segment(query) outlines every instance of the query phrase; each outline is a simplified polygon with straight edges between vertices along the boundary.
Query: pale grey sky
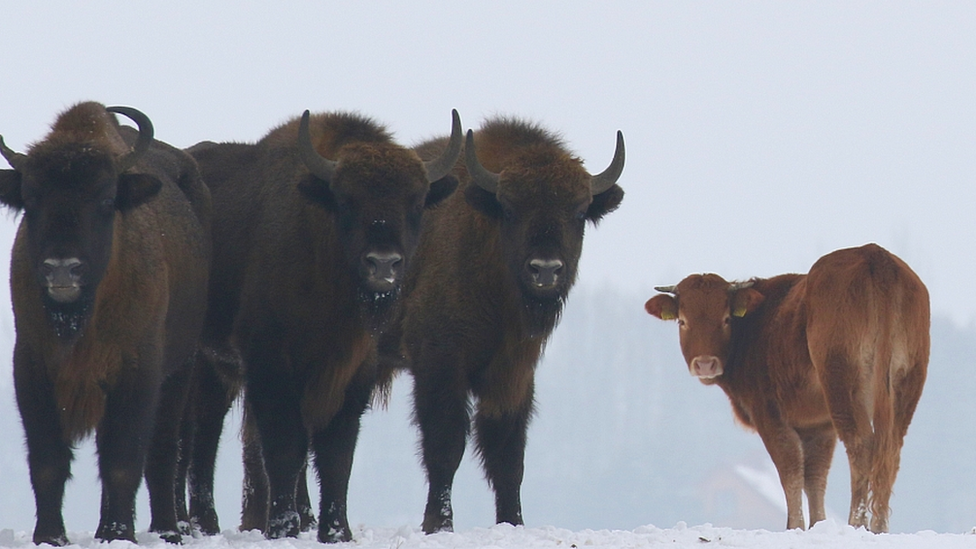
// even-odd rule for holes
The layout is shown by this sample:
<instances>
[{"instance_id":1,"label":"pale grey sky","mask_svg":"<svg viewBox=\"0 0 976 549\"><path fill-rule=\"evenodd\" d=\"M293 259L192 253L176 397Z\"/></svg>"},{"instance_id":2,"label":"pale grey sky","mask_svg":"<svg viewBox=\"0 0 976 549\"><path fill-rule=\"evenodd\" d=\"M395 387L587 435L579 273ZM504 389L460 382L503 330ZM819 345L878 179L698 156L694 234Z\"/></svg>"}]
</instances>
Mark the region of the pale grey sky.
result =
<instances>
[{"instance_id":1,"label":"pale grey sky","mask_svg":"<svg viewBox=\"0 0 976 549\"><path fill-rule=\"evenodd\" d=\"M623 207L587 234L580 283L630 289L675 282L691 272L713 271L730 278L804 271L826 251L876 241L907 260L930 287L934 311L966 324L976 322L976 292L971 281L976 261L973 209L976 181L976 4L969 2L503 2L166 2L7 3L0 18L1 133L15 149L41 138L59 110L84 99L136 106L153 118L159 138L184 147L203 139L255 141L273 126L305 110L357 109L387 124L406 145L449 130L450 109L457 107L467 128L496 113L521 115L559 131L594 171L610 161L616 129L625 133L628 157L621 184L627 192ZM16 224L9 219L0 229L4 249Z\"/></svg>"}]
</instances>

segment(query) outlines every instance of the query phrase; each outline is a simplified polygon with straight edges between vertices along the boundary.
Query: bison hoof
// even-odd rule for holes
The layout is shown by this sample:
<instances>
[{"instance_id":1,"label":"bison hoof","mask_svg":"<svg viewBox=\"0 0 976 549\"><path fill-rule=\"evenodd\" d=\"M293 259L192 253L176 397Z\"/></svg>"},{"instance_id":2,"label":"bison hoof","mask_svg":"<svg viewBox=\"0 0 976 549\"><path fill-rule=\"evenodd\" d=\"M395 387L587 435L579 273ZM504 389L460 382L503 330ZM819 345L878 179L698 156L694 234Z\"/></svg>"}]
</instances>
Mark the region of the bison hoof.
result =
<instances>
[{"instance_id":1,"label":"bison hoof","mask_svg":"<svg viewBox=\"0 0 976 549\"><path fill-rule=\"evenodd\" d=\"M320 528L318 534L318 540L323 543L331 543L348 542L353 540L351 529L347 526L343 527L335 526L325 528Z\"/></svg>"},{"instance_id":2,"label":"bison hoof","mask_svg":"<svg viewBox=\"0 0 976 549\"><path fill-rule=\"evenodd\" d=\"M60 547L68 545L68 540L65 533L53 535L38 534L36 531L33 536L33 540L34 544L39 545L46 544L57 547Z\"/></svg>"},{"instance_id":3,"label":"bison hoof","mask_svg":"<svg viewBox=\"0 0 976 549\"><path fill-rule=\"evenodd\" d=\"M134 528L130 525L112 522L112 523L101 523L95 533L95 538L105 542L109 542L117 540L129 541L135 544Z\"/></svg>"},{"instance_id":4,"label":"bison hoof","mask_svg":"<svg viewBox=\"0 0 976 549\"><path fill-rule=\"evenodd\" d=\"M209 510L199 516L194 516L190 519L193 530L207 536L213 536L220 533L220 529L217 516L215 510Z\"/></svg>"},{"instance_id":5,"label":"bison hoof","mask_svg":"<svg viewBox=\"0 0 976 549\"><path fill-rule=\"evenodd\" d=\"M269 539L278 539L288 537L297 537L300 532L300 518L297 512L292 511L288 511L276 517L269 518L267 529L264 535Z\"/></svg>"},{"instance_id":6,"label":"bison hoof","mask_svg":"<svg viewBox=\"0 0 976 549\"><path fill-rule=\"evenodd\" d=\"M160 532L155 532L159 535L160 539L168 543L182 545L182 537L180 533L176 531L162 531Z\"/></svg>"},{"instance_id":7,"label":"bison hoof","mask_svg":"<svg viewBox=\"0 0 976 549\"><path fill-rule=\"evenodd\" d=\"M453 532L453 520L448 517L435 516L433 517L426 517L423 524L423 530L426 535L442 532Z\"/></svg>"}]
</instances>

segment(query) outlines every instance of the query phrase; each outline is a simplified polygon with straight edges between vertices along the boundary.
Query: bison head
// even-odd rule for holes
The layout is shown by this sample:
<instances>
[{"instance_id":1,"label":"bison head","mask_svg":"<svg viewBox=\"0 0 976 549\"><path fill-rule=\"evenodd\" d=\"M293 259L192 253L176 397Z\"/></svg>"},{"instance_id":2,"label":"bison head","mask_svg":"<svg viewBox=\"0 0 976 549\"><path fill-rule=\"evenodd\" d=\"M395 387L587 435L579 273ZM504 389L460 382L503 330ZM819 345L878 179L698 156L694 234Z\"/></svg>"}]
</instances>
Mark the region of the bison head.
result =
<instances>
[{"instance_id":1,"label":"bison head","mask_svg":"<svg viewBox=\"0 0 976 549\"><path fill-rule=\"evenodd\" d=\"M300 189L311 199L333 212L348 267L356 273L361 301L372 318L382 317L396 300L409 260L417 245L423 212L448 197L457 187L458 181L450 172L460 154L462 133L459 115L455 109L452 113L452 134L447 148L439 158L424 163L414 151L389 142L352 142L340 148L336 160L329 160L320 155L313 146L309 126L309 111L304 112L299 129L299 152L311 175L300 183Z\"/></svg>"},{"instance_id":2,"label":"bison head","mask_svg":"<svg viewBox=\"0 0 976 549\"><path fill-rule=\"evenodd\" d=\"M26 237L28 261L55 332L62 338L70 338L80 333L94 298L96 289L108 267L111 255L116 214L139 206L157 193L163 184L153 176L128 171L148 149L153 140L153 125L143 113L129 107L110 107L106 109L94 103L84 103L61 115L47 139L33 146L27 154L16 153L5 146L0 137L0 151L14 169L0 171L0 202L13 209L24 212L21 234ZM115 120L105 111L123 114L138 123L139 136L132 151L124 151Z\"/></svg>"},{"instance_id":3,"label":"bison head","mask_svg":"<svg viewBox=\"0 0 976 549\"><path fill-rule=\"evenodd\" d=\"M764 299L763 295L751 287L753 282L731 283L714 274L688 276L676 286L654 288L664 293L654 296L645 303L645 310L651 315L664 320L676 320L679 327L680 347L691 374L705 384L713 384L725 371L731 346L733 318L742 317L756 309Z\"/></svg>"},{"instance_id":4,"label":"bison head","mask_svg":"<svg viewBox=\"0 0 976 549\"><path fill-rule=\"evenodd\" d=\"M466 199L475 209L498 220L501 250L509 272L515 280L522 298L523 316L532 333L540 335L549 333L555 325L569 291L575 281L587 221L597 223L603 216L617 208L623 197L623 191L616 183L623 169L625 153L622 133L618 132L615 153L610 166L599 175L590 175L584 168L580 160L568 154L560 147L541 145L525 147L507 162L500 173L493 173L482 166L477 157L473 132L468 131L465 149L465 163L471 182L466 189Z\"/></svg>"}]
</instances>

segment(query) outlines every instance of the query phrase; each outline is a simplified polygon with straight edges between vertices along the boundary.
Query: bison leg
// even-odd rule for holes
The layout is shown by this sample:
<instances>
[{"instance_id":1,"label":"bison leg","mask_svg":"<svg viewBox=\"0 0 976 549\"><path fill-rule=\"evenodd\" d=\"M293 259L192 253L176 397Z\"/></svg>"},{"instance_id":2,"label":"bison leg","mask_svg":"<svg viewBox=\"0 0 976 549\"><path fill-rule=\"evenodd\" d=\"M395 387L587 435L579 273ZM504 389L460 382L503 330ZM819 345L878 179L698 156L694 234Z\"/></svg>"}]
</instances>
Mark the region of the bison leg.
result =
<instances>
[{"instance_id":1,"label":"bison leg","mask_svg":"<svg viewBox=\"0 0 976 549\"><path fill-rule=\"evenodd\" d=\"M308 441L300 409L300 395L296 389L297 383L273 367L280 361L263 359L257 352L245 358L247 365L247 389L245 396L254 418L261 443L263 460L269 488L268 523L264 534L269 538L296 537L300 531L300 519L296 505L296 493L297 481L308 454Z\"/></svg>"},{"instance_id":2,"label":"bison leg","mask_svg":"<svg viewBox=\"0 0 976 549\"><path fill-rule=\"evenodd\" d=\"M268 481L265 471L259 434L250 413L245 412L242 438L243 442L242 454L244 473L242 492L242 499L240 531L260 530L265 531L267 527L269 494ZM306 477L307 465L303 465L297 481L296 505L300 518L300 531L309 531L317 522L311 506Z\"/></svg>"},{"instance_id":3,"label":"bison leg","mask_svg":"<svg viewBox=\"0 0 976 549\"><path fill-rule=\"evenodd\" d=\"M451 498L454 477L463 455L470 422L470 415L466 390L449 375L439 376L418 370L414 374L414 394L415 420L420 428L422 443L422 458L428 481L428 496L424 515L423 530L428 534L443 531L453 531L453 512ZM451 367L444 370L451 371Z\"/></svg>"},{"instance_id":4,"label":"bison leg","mask_svg":"<svg viewBox=\"0 0 976 549\"><path fill-rule=\"evenodd\" d=\"M62 546L68 543L63 520L62 509L65 483L70 476L70 464L73 458L71 447L64 440L52 386L34 375L44 371L42 366L24 361L23 352L18 344L14 356L14 371L17 402L25 431L31 484L35 495L37 520L32 538L35 544L47 543L56 546Z\"/></svg>"},{"instance_id":5,"label":"bison leg","mask_svg":"<svg viewBox=\"0 0 976 549\"><path fill-rule=\"evenodd\" d=\"M788 426L781 424L774 425L757 425L757 429L776 468L786 497L787 505L787 529L804 529L805 525L802 507L802 498L804 483L804 468L801 441L796 431Z\"/></svg>"},{"instance_id":6,"label":"bison leg","mask_svg":"<svg viewBox=\"0 0 976 549\"><path fill-rule=\"evenodd\" d=\"M145 476L150 498L151 518L150 531L159 533L162 539L172 543L179 543L181 539L181 529L177 521L176 502L176 481L179 452L179 437L187 401L187 393L194 360L191 356L181 370L169 376L163 383L160 394L160 400L152 439L146 459Z\"/></svg>"},{"instance_id":7,"label":"bison leg","mask_svg":"<svg viewBox=\"0 0 976 549\"><path fill-rule=\"evenodd\" d=\"M806 429L798 431L802 442L804 465L804 488L808 499L810 515L810 526L826 519L824 499L828 475L831 464L836 443L837 437L832 425L829 424L821 428Z\"/></svg>"},{"instance_id":8,"label":"bison leg","mask_svg":"<svg viewBox=\"0 0 976 549\"><path fill-rule=\"evenodd\" d=\"M478 451L481 457L487 478L495 493L496 523L523 524L520 496L520 489L523 478L527 429L533 406L530 391L529 398L515 412L489 414L480 406L475 419L475 436Z\"/></svg>"},{"instance_id":9,"label":"bison leg","mask_svg":"<svg viewBox=\"0 0 976 549\"><path fill-rule=\"evenodd\" d=\"M94 537L104 541L123 540L135 542L134 519L135 496L143 475L148 443L147 434L152 432L154 419L157 406L160 380L153 373L152 364L135 365L125 368L134 374L120 380L115 388L107 395L105 413L97 432L96 441L99 471L102 484L102 504L100 521Z\"/></svg>"},{"instance_id":10,"label":"bison leg","mask_svg":"<svg viewBox=\"0 0 976 549\"><path fill-rule=\"evenodd\" d=\"M325 543L352 541L352 532L349 526L347 516L347 504L348 484L353 461L354 452L358 437L361 417L367 408L372 390L372 381L366 379L366 375L360 373L346 391L343 406L325 429L315 433L312 443L320 487L320 517L318 535L318 541Z\"/></svg>"},{"instance_id":11,"label":"bison leg","mask_svg":"<svg viewBox=\"0 0 976 549\"><path fill-rule=\"evenodd\" d=\"M221 531L214 501L214 474L218 448L226 415L239 393L239 383L226 381L228 376L240 377L240 364L236 361L224 361L203 349L199 357L194 377L193 410L194 429L190 452L188 483L190 504L189 515L192 526L204 535L216 535ZM226 372L227 376L222 376L220 372Z\"/></svg>"}]
</instances>

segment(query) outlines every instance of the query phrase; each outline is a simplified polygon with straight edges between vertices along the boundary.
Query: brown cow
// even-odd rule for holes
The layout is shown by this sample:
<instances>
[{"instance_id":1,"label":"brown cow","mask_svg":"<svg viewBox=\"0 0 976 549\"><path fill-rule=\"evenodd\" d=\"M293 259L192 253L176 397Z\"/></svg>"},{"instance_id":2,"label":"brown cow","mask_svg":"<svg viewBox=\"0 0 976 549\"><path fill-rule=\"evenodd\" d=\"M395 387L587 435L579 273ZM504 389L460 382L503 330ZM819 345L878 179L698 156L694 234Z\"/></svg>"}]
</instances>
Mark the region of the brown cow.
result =
<instances>
[{"instance_id":1,"label":"brown cow","mask_svg":"<svg viewBox=\"0 0 976 549\"><path fill-rule=\"evenodd\" d=\"M191 157L154 139L150 119L134 109L87 102L74 106L59 116L50 134L23 155L0 145L13 170L0 170L0 203L24 213L12 251L11 284L16 333L13 364L17 400L26 435L31 481L38 507L34 543L67 544L61 509L65 483L69 476L74 444L95 429L102 491L100 521L95 536L102 540L134 540L134 500L145 469L152 510L151 530L176 543L180 540L174 505L174 482L179 428L186 387L204 316L210 256L210 196ZM120 126L112 113L121 113L139 123L139 131Z\"/></svg>"},{"instance_id":2,"label":"brown cow","mask_svg":"<svg viewBox=\"0 0 976 549\"><path fill-rule=\"evenodd\" d=\"M868 527L867 513L871 511L871 532L888 531L889 499L899 464L901 447L925 381L929 352L929 300L927 290L915 273L901 260L875 244L835 251L818 260L807 275L792 274L731 284L715 274L691 275L676 286L656 289L670 293L653 296L645 305L647 312L659 318L678 321L681 348L691 373L705 384L718 384L729 397L738 421L759 433L779 473L788 506L787 529L804 528L801 500L803 490L807 491L812 524L825 519L824 498L827 476L837 436L844 442L851 468L852 490L849 524Z\"/></svg>"},{"instance_id":3,"label":"brown cow","mask_svg":"<svg viewBox=\"0 0 976 549\"><path fill-rule=\"evenodd\" d=\"M522 525L520 490L523 474L526 431L534 405L534 370L576 277L586 222L596 222L619 206L624 192L616 183L624 164L623 136L618 131L615 155L607 171L592 177L561 140L539 126L514 119L490 119L477 133L468 132L464 164L455 171L467 186L425 217L421 243L405 285L405 317L402 323L402 358L398 333L393 329L383 341L384 362L405 360L414 377L415 416L422 435L422 457L429 485L423 528L426 533L453 529L451 490L470 427L469 398L477 399L474 421L475 440L489 482L496 494L496 521ZM422 156L431 156L445 147L442 139L419 147Z\"/></svg>"},{"instance_id":4,"label":"brown cow","mask_svg":"<svg viewBox=\"0 0 976 549\"><path fill-rule=\"evenodd\" d=\"M196 388L216 394L199 400L214 407L198 418L197 448L211 447L191 464L191 509L199 501L191 521L206 520L210 529L218 529L211 504L213 457L224 415L234 390L238 351L245 368L246 410L257 426L269 491L269 498L249 498L244 507L267 517L254 519L270 539L298 535L301 525L295 490L311 446L321 491L318 539L326 543L352 539L346 513L347 487L361 418L372 396L376 375L375 337L393 315L399 301L400 284L418 240L424 212L451 194L459 183L450 173L460 152L462 137L459 116L454 111L451 146L439 157L426 163L413 151L396 144L384 128L368 118L348 113L327 113L311 116L307 113L275 129L256 144L200 144L190 149L213 193L215 256L200 368L209 372L210 381ZM259 474L251 470L248 481L260 482ZM192 486L196 481L209 482L210 486Z\"/></svg>"}]
</instances>

